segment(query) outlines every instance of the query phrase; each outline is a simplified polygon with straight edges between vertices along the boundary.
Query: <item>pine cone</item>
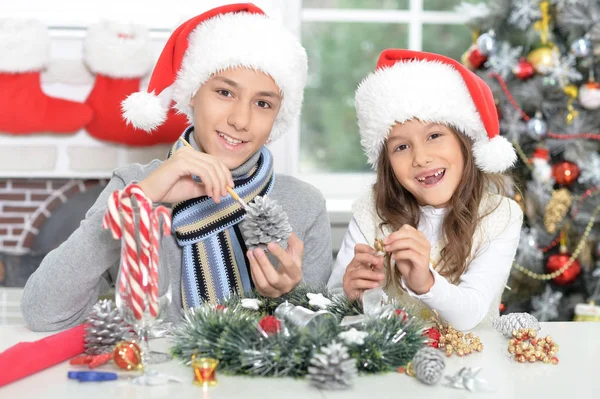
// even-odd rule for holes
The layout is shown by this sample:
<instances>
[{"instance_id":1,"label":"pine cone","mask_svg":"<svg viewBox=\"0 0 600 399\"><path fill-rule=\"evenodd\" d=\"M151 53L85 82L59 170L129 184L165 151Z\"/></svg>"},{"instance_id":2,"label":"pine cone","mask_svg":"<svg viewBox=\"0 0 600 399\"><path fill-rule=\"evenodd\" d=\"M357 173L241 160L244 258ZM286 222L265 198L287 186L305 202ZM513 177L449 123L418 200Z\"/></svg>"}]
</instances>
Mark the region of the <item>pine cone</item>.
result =
<instances>
[{"instance_id":1,"label":"pine cone","mask_svg":"<svg viewBox=\"0 0 600 399\"><path fill-rule=\"evenodd\" d=\"M85 328L86 332L84 339L85 345L85 353L92 355L96 355L111 352L116 344L121 341L128 341L133 337L130 331L131 327L123 321L119 311L111 300L101 300L96 303L92 309L86 320L87 324Z\"/></svg>"},{"instance_id":2,"label":"pine cone","mask_svg":"<svg viewBox=\"0 0 600 399\"><path fill-rule=\"evenodd\" d=\"M423 347L415 355L412 361L413 366L417 378L422 382L429 385L434 385L438 383L442 377L445 367L445 363L443 355L441 351L430 347Z\"/></svg>"},{"instance_id":3,"label":"pine cone","mask_svg":"<svg viewBox=\"0 0 600 399\"><path fill-rule=\"evenodd\" d=\"M317 388L326 389L342 389L350 387L352 383L352 379L356 376L357 372L356 360L350 357L348 350L343 344L334 341L327 346L321 348L321 352L314 355L310 361L311 366L308 367L308 378Z\"/></svg>"},{"instance_id":4,"label":"pine cone","mask_svg":"<svg viewBox=\"0 0 600 399\"><path fill-rule=\"evenodd\" d=\"M250 250L259 247L265 250L268 242L279 242L287 240L291 233L292 229L288 221L288 216L277 202L266 197L257 196L248 206L245 220L241 226L242 233L245 239L246 245Z\"/></svg>"},{"instance_id":5,"label":"pine cone","mask_svg":"<svg viewBox=\"0 0 600 399\"><path fill-rule=\"evenodd\" d=\"M492 324L495 329L506 337L511 339L513 330L526 329L530 329L532 328L539 332L540 328L537 318L527 313L509 313L511 314L504 315L494 320Z\"/></svg>"}]
</instances>

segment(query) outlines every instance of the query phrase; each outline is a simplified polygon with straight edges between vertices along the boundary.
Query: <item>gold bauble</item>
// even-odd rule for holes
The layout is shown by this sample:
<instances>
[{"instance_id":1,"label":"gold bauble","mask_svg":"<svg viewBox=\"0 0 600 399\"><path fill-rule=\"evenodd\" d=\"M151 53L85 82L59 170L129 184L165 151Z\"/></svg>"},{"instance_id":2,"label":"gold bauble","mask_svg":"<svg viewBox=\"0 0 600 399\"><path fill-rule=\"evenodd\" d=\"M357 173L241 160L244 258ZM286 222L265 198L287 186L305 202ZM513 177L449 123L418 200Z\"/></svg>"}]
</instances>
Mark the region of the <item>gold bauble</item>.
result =
<instances>
[{"instance_id":1,"label":"gold bauble","mask_svg":"<svg viewBox=\"0 0 600 399\"><path fill-rule=\"evenodd\" d=\"M556 48L545 47L541 47L530 52L527 57L527 61L531 63L536 71L536 72L541 73L540 66L543 70L544 67L549 68L554 66L554 58L553 54L556 52Z\"/></svg>"},{"instance_id":2,"label":"gold bauble","mask_svg":"<svg viewBox=\"0 0 600 399\"><path fill-rule=\"evenodd\" d=\"M469 69L473 69L473 68L469 61L470 49L469 49L463 53L461 57L461 63L466 67Z\"/></svg>"}]
</instances>

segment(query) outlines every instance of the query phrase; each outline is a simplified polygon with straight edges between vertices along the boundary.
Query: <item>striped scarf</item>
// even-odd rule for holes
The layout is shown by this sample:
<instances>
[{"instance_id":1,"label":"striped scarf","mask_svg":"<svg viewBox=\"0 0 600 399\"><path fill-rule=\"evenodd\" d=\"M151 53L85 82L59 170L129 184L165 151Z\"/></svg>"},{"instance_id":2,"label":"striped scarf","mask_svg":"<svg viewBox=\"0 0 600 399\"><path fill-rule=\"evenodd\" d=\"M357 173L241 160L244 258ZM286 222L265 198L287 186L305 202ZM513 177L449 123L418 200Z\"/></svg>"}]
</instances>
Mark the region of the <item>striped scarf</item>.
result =
<instances>
[{"instance_id":1,"label":"striped scarf","mask_svg":"<svg viewBox=\"0 0 600 399\"><path fill-rule=\"evenodd\" d=\"M184 309L197 306L204 302L215 303L233 293L240 294L254 289L250 275L249 264L246 254L247 249L238 225L244 219L245 211L229 194L218 205L209 196L203 196L187 200L176 204L172 212L173 226L178 244L183 248L182 265L182 302ZM248 203L257 195L264 196L270 192L274 184L273 163L272 156L268 148L262 147L257 163L255 156L232 172L236 193ZM182 136L189 142L194 128L188 128ZM168 157L183 145L178 139L171 150ZM199 182L198 177L193 178Z\"/></svg>"}]
</instances>

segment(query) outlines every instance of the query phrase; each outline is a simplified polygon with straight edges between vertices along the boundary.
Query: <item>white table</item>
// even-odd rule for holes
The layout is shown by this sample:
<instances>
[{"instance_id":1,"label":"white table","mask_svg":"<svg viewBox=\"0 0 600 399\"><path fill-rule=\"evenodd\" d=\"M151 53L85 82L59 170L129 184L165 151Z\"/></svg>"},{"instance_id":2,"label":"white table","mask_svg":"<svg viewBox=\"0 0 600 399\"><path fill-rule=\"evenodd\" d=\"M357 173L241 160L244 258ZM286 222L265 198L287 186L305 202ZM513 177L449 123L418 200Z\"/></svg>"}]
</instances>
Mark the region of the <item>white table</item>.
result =
<instances>
[{"instance_id":1,"label":"white table","mask_svg":"<svg viewBox=\"0 0 600 399\"><path fill-rule=\"evenodd\" d=\"M237 377L218 375L218 386L205 390L192 384L192 370L174 361L153 367L157 370L182 378L185 382L155 387L136 386L125 380L97 383L81 383L66 379L67 371L75 368L65 362L29 377L0 388L0 398L84 398L88 399L103 398L127 399L142 398L212 398L259 398L263 399L358 398L521 398L565 399L575 395L579 397L598 397L600 392L600 323L542 323L541 336L551 335L559 345L559 365L516 363L507 357L507 340L500 334L492 330L475 331L481 338L485 346L483 352L461 358L454 356L447 360L446 375L453 374L464 366L481 367L480 376L484 378L495 388L495 392L475 393L440 386L429 387L403 374L391 373L386 375L358 377L350 390L340 391L320 391L310 386L305 380ZM21 341L36 340L50 334L32 332L24 327L0 327L0 352ZM153 340L150 345L153 349L166 351L169 344L167 340ZM114 371L108 364L100 369Z\"/></svg>"}]
</instances>

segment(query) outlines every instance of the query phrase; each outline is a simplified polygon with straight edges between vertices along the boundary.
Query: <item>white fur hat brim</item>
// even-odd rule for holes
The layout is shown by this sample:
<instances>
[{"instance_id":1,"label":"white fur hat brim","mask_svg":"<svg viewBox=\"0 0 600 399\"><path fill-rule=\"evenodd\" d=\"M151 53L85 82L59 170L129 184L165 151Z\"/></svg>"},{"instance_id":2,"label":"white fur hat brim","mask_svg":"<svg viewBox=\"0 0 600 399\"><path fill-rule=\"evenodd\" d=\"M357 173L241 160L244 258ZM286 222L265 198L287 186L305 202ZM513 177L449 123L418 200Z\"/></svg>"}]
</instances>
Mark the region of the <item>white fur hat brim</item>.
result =
<instances>
[{"instance_id":1,"label":"white fur hat brim","mask_svg":"<svg viewBox=\"0 0 600 399\"><path fill-rule=\"evenodd\" d=\"M356 106L361 142L369 162L374 169L392 127L397 123L403 123L412 119L417 119L426 123L438 123L451 126L472 139L474 143L473 152L476 164L482 170L488 172L500 172L505 170L515 162L516 156L511 144L503 138L498 136L490 140L472 97L462 77L454 67L439 61L420 60L412 61L400 61L389 67L379 69L368 76L362 81L356 91Z\"/></svg>"},{"instance_id":2,"label":"white fur hat brim","mask_svg":"<svg viewBox=\"0 0 600 399\"><path fill-rule=\"evenodd\" d=\"M89 27L84 44L84 60L90 70L95 73L115 78L139 78L150 73L154 61L148 31L145 27L108 21L103 21Z\"/></svg>"},{"instance_id":3,"label":"white fur hat brim","mask_svg":"<svg viewBox=\"0 0 600 399\"><path fill-rule=\"evenodd\" d=\"M47 29L42 23L36 20L24 20L0 19L0 73L19 73L40 71L45 68L48 62L50 54L50 38L48 34Z\"/></svg>"}]
</instances>

